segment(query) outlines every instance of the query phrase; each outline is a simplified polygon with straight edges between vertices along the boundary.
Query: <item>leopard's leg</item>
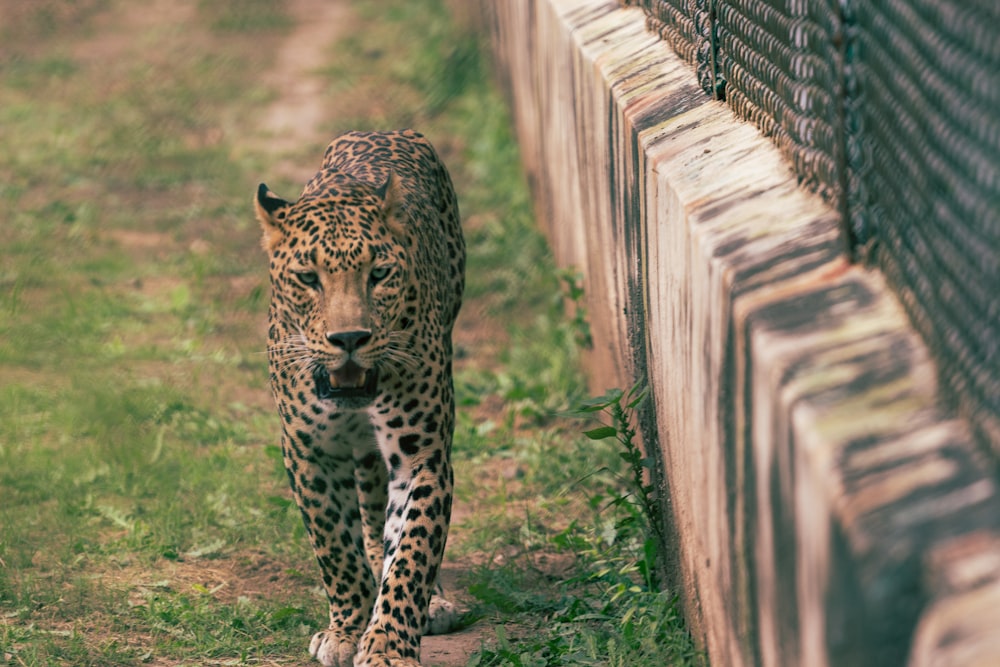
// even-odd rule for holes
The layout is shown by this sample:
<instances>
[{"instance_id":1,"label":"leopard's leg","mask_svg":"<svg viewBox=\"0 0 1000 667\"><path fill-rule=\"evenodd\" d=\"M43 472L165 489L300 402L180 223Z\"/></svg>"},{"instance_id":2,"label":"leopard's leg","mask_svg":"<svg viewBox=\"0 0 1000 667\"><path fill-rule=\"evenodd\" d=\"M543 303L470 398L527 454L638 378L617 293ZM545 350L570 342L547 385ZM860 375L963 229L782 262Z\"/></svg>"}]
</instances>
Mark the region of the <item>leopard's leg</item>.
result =
<instances>
[{"instance_id":1,"label":"leopard's leg","mask_svg":"<svg viewBox=\"0 0 1000 667\"><path fill-rule=\"evenodd\" d=\"M445 416L432 414L415 429L397 431L380 442L387 460L389 478L383 574L371 621L359 644L355 667L419 667L420 640L427 622L428 609L445 547L451 510L453 481L450 453L453 414L449 405Z\"/></svg>"},{"instance_id":2,"label":"leopard's leg","mask_svg":"<svg viewBox=\"0 0 1000 667\"><path fill-rule=\"evenodd\" d=\"M353 442L372 438L371 430L365 419L345 414L336 424L335 433L286 429L283 439L286 469L316 557L329 603L329 626L314 635L310 644L310 654L327 667L345 667L352 664L359 639L369 622L377 587L366 553L357 491L355 487Z\"/></svg>"},{"instance_id":3,"label":"leopard's leg","mask_svg":"<svg viewBox=\"0 0 1000 667\"><path fill-rule=\"evenodd\" d=\"M385 463L377 449L372 447L355 452L355 479L359 500L365 549L370 566L376 580L380 581L382 574L384 545L383 540L387 501L387 483L388 477Z\"/></svg>"},{"instance_id":4,"label":"leopard's leg","mask_svg":"<svg viewBox=\"0 0 1000 667\"><path fill-rule=\"evenodd\" d=\"M387 500L387 467L376 449L355 452L355 478L359 497L365 546L371 568L376 577L380 578L382 573L384 544L383 539ZM423 634L444 634L455 630L459 625L461 613L445 596L439 580L435 585L431 598Z\"/></svg>"}]
</instances>

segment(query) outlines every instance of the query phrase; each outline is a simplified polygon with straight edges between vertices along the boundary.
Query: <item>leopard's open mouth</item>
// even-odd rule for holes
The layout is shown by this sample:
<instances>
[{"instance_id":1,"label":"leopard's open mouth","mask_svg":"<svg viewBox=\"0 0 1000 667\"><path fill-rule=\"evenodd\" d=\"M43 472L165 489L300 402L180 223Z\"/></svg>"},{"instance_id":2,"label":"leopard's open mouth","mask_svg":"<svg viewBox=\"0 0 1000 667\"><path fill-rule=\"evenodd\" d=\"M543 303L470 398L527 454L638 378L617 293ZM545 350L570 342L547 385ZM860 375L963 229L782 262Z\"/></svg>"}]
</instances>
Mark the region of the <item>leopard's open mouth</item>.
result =
<instances>
[{"instance_id":1,"label":"leopard's open mouth","mask_svg":"<svg viewBox=\"0 0 1000 667\"><path fill-rule=\"evenodd\" d=\"M320 367L314 373L315 389L319 399L324 400L342 398L372 398L376 395L378 380L378 373L376 369L366 369L360 366L353 361L349 361L341 367L332 371Z\"/></svg>"}]
</instances>

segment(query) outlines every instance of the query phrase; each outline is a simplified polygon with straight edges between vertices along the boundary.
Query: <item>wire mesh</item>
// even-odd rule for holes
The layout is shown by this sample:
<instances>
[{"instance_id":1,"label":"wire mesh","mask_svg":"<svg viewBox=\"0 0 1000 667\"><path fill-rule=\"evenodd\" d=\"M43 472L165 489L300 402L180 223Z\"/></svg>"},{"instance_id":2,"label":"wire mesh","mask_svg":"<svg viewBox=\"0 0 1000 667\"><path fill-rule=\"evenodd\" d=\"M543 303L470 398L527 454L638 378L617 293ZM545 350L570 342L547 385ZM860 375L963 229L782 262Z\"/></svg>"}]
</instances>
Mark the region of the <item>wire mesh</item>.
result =
<instances>
[{"instance_id":1,"label":"wire mesh","mask_svg":"<svg viewBox=\"0 0 1000 667\"><path fill-rule=\"evenodd\" d=\"M1000 448L1000 167L1000 2L961 0L882 0L856 4L853 72L857 93L851 107L853 154L858 160L848 166L855 174L849 194L849 222L854 235L860 242L874 241L872 258L894 285L910 315L940 361L946 381L962 401L975 410L981 435Z\"/></svg>"},{"instance_id":2,"label":"wire mesh","mask_svg":"<svg viewBox=\"0 0 1000 667\"><path fill-rule=\"evenodd\" d=\"M754 122L771 137L790 161L802 180L831 200L838 200L843 194L838 166L841 162L842 142L840 137L842 58L838 44L842 42L839 11L829 2L797 3L769 0L736 0L719 4L717 17L720 60L729 104L738 115Z\"/></svg>"},{"instance_id":3,"label":"wire mesh","mask_svg":"<svg viewBox=\"0 0 1000 667\"><path fill-rule=\"evenodd\" d=\"M633 0L629 3L643 6L647 13L647 26L669 44L687 62L696 68L699 82L703 90L710 94L722 95L721 83L716 80L717 70L714 66L712 30L713 19L710 9L710 4L714 0Z\"/></svg>"},{"instance_id":4,"label":"wire mesh","mask_svg":"<svg viewBox=\"0 0 1000 667\"><path fill-rule=\"evenodd\" d=\"M1000 4L994 0L630 0L646 10L648 25L696 68L703 89L718 96L724 87L726 101L738 116L753 122L779 146L804 184L820 193L841 211L851 253L882 269L938 360L944 382L969 416L981 439L1000 454L1000 111Z\"/></svg>"}]
</instances>

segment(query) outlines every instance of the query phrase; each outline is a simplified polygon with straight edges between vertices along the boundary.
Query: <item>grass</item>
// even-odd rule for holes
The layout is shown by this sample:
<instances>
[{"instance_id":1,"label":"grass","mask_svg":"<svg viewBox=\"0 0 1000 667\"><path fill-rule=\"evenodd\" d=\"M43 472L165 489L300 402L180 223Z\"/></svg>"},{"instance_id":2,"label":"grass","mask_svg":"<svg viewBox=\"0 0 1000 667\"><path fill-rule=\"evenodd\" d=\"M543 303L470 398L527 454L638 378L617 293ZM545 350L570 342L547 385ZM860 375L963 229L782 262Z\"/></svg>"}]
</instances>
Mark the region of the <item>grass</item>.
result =
<instances>
[{"instance_id":1,"label":"grass","mask_svg":"<svg viewBox=\"0 0 1000 667\"><path fill-rule=\"evenodd\" d=\"M149 14L119 0L46 0L7 13L0 36L0 201L5 209L0 278L0 659L13 665L300 664L310 636L326 618L313 562L281 468L263 351L267 274L248 200L259 179L290 193L302 183L280 183L256 119L276 93L261 75L295 23L282 3L157 2ZM567 317L564 301L581 299L571 274L557 271L537 230L507 117L475 35L456 29L441 1L354 2L354 22L320 71L330 102L325 131L413 126L430 136L452 170L464 214L469 251L468 326L460 332L456 385L460 405L455 451L459 502L468 509L456 520L449 556L462 564L475 618L496 627L470 665L644 664L656 644L679 644L669 664L698 664L669 594L652 591L636 564L645 558L635 516L625 522L628 468L615 441L590 441L578 422L560 416L587 396L576 354L589 335L579 309ZM323 147L303 146L301 159L315 164Z\"/></svg>"},{"instance_id":2,"label":"grass","mask_svg":"<svg viewBox=\"0 0 1000 667\"><path fill-rule=\"evenodd\" d=\"M267 55L229 37L215 4L192 5L191 25L143 21L124 3L99 2L81 15L72 3L51 2L17 16L25 32L11 31L0 60L0 198L8 212L0 271L0 549L0 657L12 664L130 665L157 660L202 664L213 657L299 655L308 632L304 617L322 618L322 604L315 595L299 596L294 613L281 586L243 591L232 572L251 578L258 569L275 567L278 584L301 583L289 573L311 567L276 454L266 447L274 440L273 418L267 402L260 319L266 293L265 277L246 203L260 156L233 160L242 127L265 92L244 82L242 72L266 67ZM282 26L253 34L263 44L277 44L286 28Z\"/></svg>"},{"instance_id":3,"label":"grass","mask_svg":"<svg viewBox=\"0 0 1000 667\"><path fill-rule=\"evenodd\" d=\"M509 540L491 545L502 557L482 566L469 577L471 594L479 601L478 612L496 619L496 640L483 648L468 664L480 667L520 667L574 665L703 665L704 657L695 648L680 616L677 598L657 587L654 546L657 542L646 474L648 462L642 458L631 423L633 410L643 398L642 392L612 391L602 397L581 402L576 412L585 418L599 412L606 422L585 431L593 456L587 458L592 465L605 460L573 484L557 490L537 477L530 486L547 490L559 505L550 515L545 501L534 507L545 519L529 514L519 527L492 521L512 536ZM553 564L562 563L561 576L553 577ZM562 461L548 457L547 466L559 465ZM577 473L568 465L564 469L570 476ZM516 635L507 630L514 619ZM545 450L551 454L560 450L554 446Z\"/></svg>"}]
</instances>

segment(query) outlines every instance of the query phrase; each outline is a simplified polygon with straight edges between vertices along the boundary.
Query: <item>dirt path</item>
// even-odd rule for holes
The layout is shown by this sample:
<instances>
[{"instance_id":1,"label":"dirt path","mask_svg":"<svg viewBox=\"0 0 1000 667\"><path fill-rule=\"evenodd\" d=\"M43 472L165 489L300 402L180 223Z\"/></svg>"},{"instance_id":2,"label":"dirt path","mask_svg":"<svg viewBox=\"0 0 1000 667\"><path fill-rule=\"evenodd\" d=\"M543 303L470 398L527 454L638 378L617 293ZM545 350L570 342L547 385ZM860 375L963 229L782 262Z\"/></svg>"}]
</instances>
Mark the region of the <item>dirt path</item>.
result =
<instances>
[{"instance_id":1,"label":"dirt path","mask_svg":"<svg viewBox=\"0 0 1000 667\"><path fill-rule=\"evenodd\" d=\"M350 8L345 0L291 0L287 9L297 24L276 52L273 67L264 74L264 79L278 94L263 114L260 126L260 148L274 156L275 162L269 172L304 184L314 173L318 157L331 137L322 129L329 119L328 103L323 97L327 82L315 73L328 62L331 44L351 27L352 19ZM422 663L429 667L460 667L466 665L470 656L481 647L483 639L494 635L492 629L481 623L452 634L424 637L422 647ZM463 567L446 556L441 575L443 585L449 598L463 605L458 583ZM477 347L483 332L460 323L456 330L457 343L462 346L464 337L467 347ZM316 147L313 161L293 157L303 154L310 146ZM461 520L463 507L456 507L453 526ZM463 308L467 311L477 310L475 304L468 304Z\"/></svg>"},{"instance_id":2,"label":"dirt path","mask_svg":"<svg viewBox=\"0 0 1000 667\"><path fill-rule=\"evenodd\" d=\"M296 24L276 52L273 67L263 75L264 80L278 95L263 113L260 128L260 148L274 155L277 161L274 165L276 174L303 183L315 173L315 164L291 159L288 154L300 154L312 144L320 151L332 137L326 136L322 127L328 113L323 94L326 83L316 72L328 62L330 48L350 22L350 8L345 0L293 0L288 5L288 11Z\"/></svg>"}]
</instances>

